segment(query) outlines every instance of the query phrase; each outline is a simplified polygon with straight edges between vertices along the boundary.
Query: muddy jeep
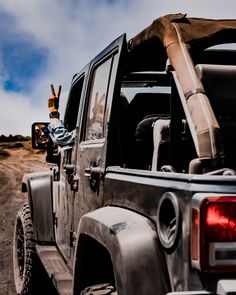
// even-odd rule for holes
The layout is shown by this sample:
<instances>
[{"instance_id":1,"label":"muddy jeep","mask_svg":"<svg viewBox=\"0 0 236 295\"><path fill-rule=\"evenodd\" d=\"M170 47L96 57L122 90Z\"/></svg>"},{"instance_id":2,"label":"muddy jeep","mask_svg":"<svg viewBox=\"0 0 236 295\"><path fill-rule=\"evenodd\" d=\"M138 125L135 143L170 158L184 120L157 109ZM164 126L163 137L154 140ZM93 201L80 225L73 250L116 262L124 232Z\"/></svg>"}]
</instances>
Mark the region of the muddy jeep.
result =
<instances>
[{"instance_id":1,"label":"muddy jeep","mask_svg":"<svg viewBox=\"0 0 236 295\"><path fill-rule=\"evenodd\" d=\"M53 145L51 141L37 141L36 130L47 124L42 122L33 124L32 140L34 148L47 148L47 161L53 164L48 172L25 174L22 181L22 191L28 193L28 204L24 204L17 214L14 238L14 273L17 294L36 294L41 287L46 287L42 294L74 294L167 295L236 294L236 73L236 51L227 49L227 43L236 43L236 21L188 18L184 13L160 17L128 42L123 34L101 52L73 77L63 124L69 131L76 130L77 136L74 144L63 147Z\"/></svg>"}]
</instances>

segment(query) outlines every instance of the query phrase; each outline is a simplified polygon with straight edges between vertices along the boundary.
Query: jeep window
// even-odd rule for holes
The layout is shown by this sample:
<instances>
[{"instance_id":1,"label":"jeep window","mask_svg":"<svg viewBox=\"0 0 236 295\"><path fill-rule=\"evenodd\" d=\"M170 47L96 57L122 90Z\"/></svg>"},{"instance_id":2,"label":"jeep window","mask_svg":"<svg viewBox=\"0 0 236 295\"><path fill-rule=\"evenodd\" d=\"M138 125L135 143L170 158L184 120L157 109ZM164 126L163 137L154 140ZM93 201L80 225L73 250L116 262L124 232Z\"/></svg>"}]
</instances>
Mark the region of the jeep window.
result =
<instances>
[{"instance_id":1,"label":"jeep window","mask_svg":"<svg viewBox=\"0 0 236 295\"><path fill-rule=\"evenodd\" d=\"M168 120L170 117L170 92L171 90L169 77L165 73L157 72L137 72L128 74L125 78L124 76L121 87L121 91L125 96L128 102L128 105L123 115L120 129L121 135L121 144L123 161L122 166L130 168L149 170L151 166L153 150L153 127L152 129L153 122L159 118L165 118Z\"/></svg>"},{"instance_id":2,"label":"jeep window","mask_svg":"<svg viewBox=\"0 0 236 295\"><path fill-rule=\"evenodd\" d=\"M78 115L79 104L80 102L81 96L84 80L84 76L85 75L81 76L76 80L72 86L68 100L67 108L66 108L64 120L64 124L68 131L72 131L76 126Z\"/></svg>"},{"instance_id":3,"label":"jeep window","mask_svg":"<svg viewBox=\"0 0 236 295\"><path fill-rule=\"evenodd\" d=\"M108 85L112 61L112 58L110 58L96 68L93 73L91 85L90 92L88 100L89 102L86 121L85 134L85 140L95 140L100 139L104 137L104 124L105 108L108 89Z\"/></svg>"},{"instance_id":4,"label":"jeep window","mask_svg":"<svg viewBox=\"0 0 236 295\"><path fill-rule=\"evenodd\" d=\"M172 171L185 172L188 168L189 161L195 157L195 151L185 115L178 95L176 91L173 92L173 83L171 84L170 76L163 72L141 72L139 73L132 73L123 78L121 91L125 96L129 103L122 118L120 132L122 155L123 162L121 164L123 167L155 171L158 170L170 169ZM180 161L177 146L181 148L185 154L185 158ZM175 112L171 113L171 96L173 101L174 96L178 107L175 104ZM154 142L159 142L158 147L154 150ZM154 138L154 127L156 123L158 124L155 133ZM174 123L170 124L171 117Z\"/></svg>"}]
</instances>

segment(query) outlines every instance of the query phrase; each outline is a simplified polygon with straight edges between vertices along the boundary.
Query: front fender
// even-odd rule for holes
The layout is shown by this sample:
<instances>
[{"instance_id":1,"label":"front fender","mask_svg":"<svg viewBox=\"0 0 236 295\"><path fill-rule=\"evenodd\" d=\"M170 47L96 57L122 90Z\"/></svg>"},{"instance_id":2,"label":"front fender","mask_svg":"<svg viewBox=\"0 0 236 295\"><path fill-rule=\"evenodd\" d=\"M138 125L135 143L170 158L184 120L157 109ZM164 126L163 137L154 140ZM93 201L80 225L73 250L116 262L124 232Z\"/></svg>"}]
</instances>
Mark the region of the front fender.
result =
<instances>
[{"instance_id":1,"label":"front fender","mask_svg":"<svg viewBox=\"0 0 236 295\"><path fill-rule=\"evenodd\" d=\"M132 211L121 208L108 206L94 211L83 216L80 222L78 230L78 237L81 235L87 235L96 240L104 246L110 254L112 261L115 277L117 290L119 295L131 294L148 295L165 294L170 291L168 274L164 254L158 243L157 236L154 224L150 220L143 216ZM76 262L78 265L80 260L77 256ZM79 241L76 248L78 254ZM80 268L75 265L75 270Z\"/></svg>"},{"instance_id":2,"label":"front fender","mask_svg":"<svg viewBox=\"0 0 236 295\"><path fill-rule=\"evenodd\" d=\"M48 171L46 172L40 172L25 174L22 180L22 192L28 192L28 198L30 206L33 227L35 238L39 243L43 243L54 242L53 218L52 197L52 191L51 178L52 172Z\"/></svg>"}]
</instances>

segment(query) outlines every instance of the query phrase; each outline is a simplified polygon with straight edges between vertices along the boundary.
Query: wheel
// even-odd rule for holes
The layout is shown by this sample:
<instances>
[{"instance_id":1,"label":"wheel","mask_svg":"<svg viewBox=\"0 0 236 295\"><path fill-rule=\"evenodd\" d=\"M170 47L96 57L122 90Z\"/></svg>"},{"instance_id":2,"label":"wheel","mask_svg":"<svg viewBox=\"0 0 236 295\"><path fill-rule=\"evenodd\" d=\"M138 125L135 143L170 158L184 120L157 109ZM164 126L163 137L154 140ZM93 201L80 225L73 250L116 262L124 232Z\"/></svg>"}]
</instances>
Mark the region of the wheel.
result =
<instances>
[{"instance_id":1,"label":"wheel","mask_svg":"<svg viewBox=\"0 0 236 295\"><path fill-rule=\"evenodd\" d=\"M52 295L55 294L55 290L52 285L50 281L48 276L44 270L42 265L36 253L36 243L34 237L30 209L28 204L23 204L21 208L17 211L15 222L13 242L13 269L14 279L16 291L18 295L33 295L42 294L46 295L48 294Z\"/></svg>"},{"instance_id":2,"label":"wheel","mask_svg":"<svg viewBox=\"0 0 236 295\"><path fill-rule=\"evenodd\" d=\"M88 287L87 287L79 294L84 295L107 295L105 294L117 295L117 293L114 287L111 285L107 283L103 283L105 284L100 284Z\"/></svg>"},{"instance_id":3,"label":"wheel","mask_svg":"<svg viewBox=\"0 0 236 295\"><path fill-rule=\"evenodd\" d=\"M36 247L34 239L33 232L30 210L28 204L24 204L18 211L16 217L14 230L13 247L13 269L14 277L16 292L21 295L28 294L33 294L33 286L34 272L36 268Z\"/></svg>"}]
</instances>

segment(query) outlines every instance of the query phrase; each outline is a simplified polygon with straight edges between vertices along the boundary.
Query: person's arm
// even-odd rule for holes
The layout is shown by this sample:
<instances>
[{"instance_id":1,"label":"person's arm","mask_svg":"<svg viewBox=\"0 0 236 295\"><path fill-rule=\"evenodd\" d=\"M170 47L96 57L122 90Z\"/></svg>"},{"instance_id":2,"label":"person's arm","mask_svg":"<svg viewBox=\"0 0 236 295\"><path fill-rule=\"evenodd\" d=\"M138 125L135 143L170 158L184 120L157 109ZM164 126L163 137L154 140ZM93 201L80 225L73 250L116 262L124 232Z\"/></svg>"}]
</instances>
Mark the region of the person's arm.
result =
<instances>
[{"instance_id":1,"label":"person's arm","mask_svg":"<svg viewBox=\"0 0 236 295\"><path fill-rule=\"evenodd\" d=\"M70 132L65 128L63 123L60 119L60 115L58 111L59 107L59 101L61 90L61 84L59 87L58 94L56 95L53 85L52 84L50 85L52 93L52 96L49 97L48 102L48 106L50 113L49 115L50 119L50 123L48 126L49 134L51 138L54 143L60 146L64 146L73 144L75 140L76 134L75 130L74 130Z\"/></svg>"}]
</instances>

